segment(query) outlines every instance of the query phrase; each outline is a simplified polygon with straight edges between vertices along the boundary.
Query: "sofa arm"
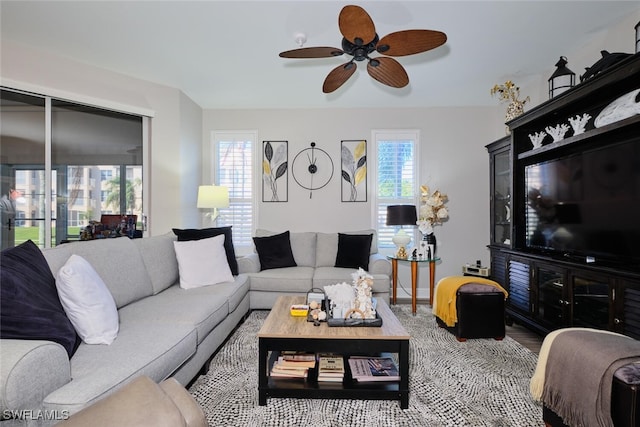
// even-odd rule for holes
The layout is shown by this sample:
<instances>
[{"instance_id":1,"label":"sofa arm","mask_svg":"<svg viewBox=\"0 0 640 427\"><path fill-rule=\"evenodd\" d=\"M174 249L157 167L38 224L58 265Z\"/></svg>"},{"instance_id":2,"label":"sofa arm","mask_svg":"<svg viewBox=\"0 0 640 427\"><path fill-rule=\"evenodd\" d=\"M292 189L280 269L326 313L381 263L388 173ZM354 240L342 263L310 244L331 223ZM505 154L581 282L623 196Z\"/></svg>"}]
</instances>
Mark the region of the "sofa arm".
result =
<instances>
[{"instance_id":1,"label":"sofa arm","mask_svg":"<svg viewBox=\"0 0 640 427\"><path fill-rule=\"evenodd\" d=\"M178 408L184 419L187 427L207 427L206 417L202 408L180 383L174 378L169 378L159 384L162 389L171 399Z\"/></svg>"},{"instance_id":2,"label":"sofa arm","mask_svg":"<svg viewBox=\"0 0 640 427\"><path fill-rule=\"evenodd\" d=\"M71 381L70 364L67 352L61 345L50 341L32 340L2 339L0 345L0 411L30 409L35 410L41 408L44 397Z\"/></svg>"},{"instance_id":3,"label":"sofa arm","mask_svg":"<svg viewBox=\"0 0 640 427\"><path fill-rule=\"evenodd\" d=\"M238 259L238 270L240 274L252 273L256 273L260 272L260 263L259 258L257 253L252 253L239 258Z\"/></svg>"},{"instance_id":4,"label":"sofa arm","mask_svg":"<svg viewBox=\"0 0 640 427\"><path fill-rule=\"evenodd\" d=\"M106 427L138 427L142 426L165 427L203 427L207 425L204 413L200 407L184 388L177 383L161 387L147 376L141 376L136 378L108 396L74 414L66 420L55 425L59 427L81 427L95 425ZM179 407L187 402L187 406ZM185 412L189 418L184 418Z\"/></svg>"},{"instance_id":5,"label":"sofa arm","mask_svg":"<svg viewBox=\"0 0 640 427\"><path fill-rule=\"evenodd\" d=\"M373 275L374 274L383 274L391 277L392 272L392 268L391 263L387 257L379 253L374 253L370 255L369 266L369 273Z\"/></svg>"}]
</instances>

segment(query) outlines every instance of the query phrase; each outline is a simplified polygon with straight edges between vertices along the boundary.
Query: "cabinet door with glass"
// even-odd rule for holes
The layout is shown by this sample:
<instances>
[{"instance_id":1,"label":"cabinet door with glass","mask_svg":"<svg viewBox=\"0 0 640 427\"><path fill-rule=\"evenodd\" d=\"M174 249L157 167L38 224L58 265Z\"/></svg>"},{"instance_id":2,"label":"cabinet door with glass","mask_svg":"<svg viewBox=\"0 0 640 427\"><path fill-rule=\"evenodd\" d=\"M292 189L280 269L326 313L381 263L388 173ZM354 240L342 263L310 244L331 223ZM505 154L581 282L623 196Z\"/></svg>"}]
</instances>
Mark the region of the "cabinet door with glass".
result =
<instances>
[{"instance_id":1,"label":"cabinet door with glass","mask_svg":"<svg viewBox=\"0 0 640 427\"><path fill-rule=\"evenodd\" d=\"M572 326L593 328L600 329L610 329L610 314L612 310L611 304L612 300L611 295L613 287L612 280L608 277L603 275L587 272L575 271L570 274L569 278L571 298L571 312Z\"/></svg>"},{"instance_id":2,"label":"cabinet door with glass","mask_svg":"<svg viewBox=\"0 0 640 427\"><path fill-rule=\"evenodd\" d=\"M566 292L567 274L565 268L560 268L550 264L536 262L533 268L534 282L538 285L534 287L534 316L538 322L551 330L566 326L570 323L570 308L571 302Z\"/></svg>"},{"instance_id":3,"label":"cabinet door with glass","mask_svg":"<svg viewBox=\"0 0 640 427\"><path fill-rule=\"evenodd\" d=\"M614 290L614 302L613 331L630 336L636 339L640 339L640 278L636 279L620 278Z\"/></svg>"},{"instance_id":4,"label":"cabinet door with glass","mask_svg":"<svg viewBox=\"0 0 640 427\"><path fill-rule=\"evenodd\" d=\"M503 246L507 247L511 247L511 202L512 186L511 163L511 142L510 137L505 137L487 146L490 158L490 244Z\"/></svg>"}]
</instances>

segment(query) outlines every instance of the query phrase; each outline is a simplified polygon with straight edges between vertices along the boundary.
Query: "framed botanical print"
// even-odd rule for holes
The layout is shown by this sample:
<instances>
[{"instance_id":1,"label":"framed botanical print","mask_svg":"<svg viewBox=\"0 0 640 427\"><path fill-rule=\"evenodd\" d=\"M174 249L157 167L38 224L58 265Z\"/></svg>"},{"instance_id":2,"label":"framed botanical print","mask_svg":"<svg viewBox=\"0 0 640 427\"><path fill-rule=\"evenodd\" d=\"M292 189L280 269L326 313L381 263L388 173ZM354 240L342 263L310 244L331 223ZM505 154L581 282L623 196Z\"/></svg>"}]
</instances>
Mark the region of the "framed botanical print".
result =
<instances>
[{"instance_id":1,"label":"framed botanical print","mask_svg":"<svg viewBox=\"0 0 640 427\"><path fill-rule=\"evenodd\" d=\"M262 186L263 202L288 202L288 141L263 141L262 153L263 157L262 162Z\"/></svg>"},{"instance_id":2,"label":"framed botanical print","mask_svg":"<svg viewBox=\"0 0 640 427\"><path fill-rule=\"evenodd\" d=\"M367 149L366 140L341 140L341 192L342 202L367 202Z\"/></svg>"}]
</instances>

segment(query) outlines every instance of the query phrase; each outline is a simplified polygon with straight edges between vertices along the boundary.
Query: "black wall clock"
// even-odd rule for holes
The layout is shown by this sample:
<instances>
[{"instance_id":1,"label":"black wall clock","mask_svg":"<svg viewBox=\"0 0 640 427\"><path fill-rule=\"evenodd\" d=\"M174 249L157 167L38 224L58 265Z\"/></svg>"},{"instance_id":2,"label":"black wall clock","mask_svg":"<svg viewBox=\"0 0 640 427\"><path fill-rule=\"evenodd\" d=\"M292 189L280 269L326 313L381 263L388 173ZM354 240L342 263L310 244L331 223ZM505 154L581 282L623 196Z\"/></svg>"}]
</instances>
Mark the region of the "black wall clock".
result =
<instances>
[{"instance_id":1,"label":"black wall clock","mask_svg":"<svg viewBox=\"0 0 640 427\"><path fill-rule=\"evenodd\" d=\"M296 183L305 189L310 190L310 198L312 198L312 192L326 186L332 178L334 171L334 167L333 162L327 152L321 149L316 147L316 143L312 142L308 148L302 150L297 154L293 160L291 172Z\"/></svg>"}]
</instances>

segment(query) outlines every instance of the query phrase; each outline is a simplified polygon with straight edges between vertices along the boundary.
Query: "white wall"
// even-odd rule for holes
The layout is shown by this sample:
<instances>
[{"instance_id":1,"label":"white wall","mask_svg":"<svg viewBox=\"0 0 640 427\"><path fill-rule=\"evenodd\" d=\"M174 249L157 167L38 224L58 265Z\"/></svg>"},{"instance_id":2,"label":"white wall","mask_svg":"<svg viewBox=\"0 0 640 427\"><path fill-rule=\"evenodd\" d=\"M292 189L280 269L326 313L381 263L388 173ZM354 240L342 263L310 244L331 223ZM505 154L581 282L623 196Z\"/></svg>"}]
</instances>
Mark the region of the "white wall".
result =
<instances>
[{"instance_id":1,"label":"white wall","mask_svg":"<svg viewBox=\"0 0 640 427\"><path fill-rule=\"evenodd\" d=\"M329 184L323 189L314 191L311 200L308 191L296 184L289 171L288 203L258 203L258 215L256 227L280 231L320 231L331 232L367 229L372 227L372 182L368 186L369 195L367 203L342 203L340 191L340 140L364 139L368 140L368 154L373 155L371 135L373 129L419 129L421 141L419 165L422 182L449 194L450 219L435 231L439 245L438 252L442 259L436 270L436 278L460 273L462 264L480 259L488 264L489 220L489 182L488 159L485 145L504 135L504 126L501 120L503 107L477 107L410 109L348 109L256 110L204 110L203 135L210 135L213 130L258 129L259 148L264 140L285 140L289 142L289 162L301 150L307 148L312 141L329 153L334 163L335 172ZM210 141L205 141L202 153L205 163L202 176L210 176ZM428 288L428 269L424 268L421 272L419 297L423 296L424 288ZM409 287L408 267L401 264L401 280ZM261 185L258 181L257 200L262 200ZM260 164L255 167L256 178L260 179Z\"/></svg>"}]
</instances>

